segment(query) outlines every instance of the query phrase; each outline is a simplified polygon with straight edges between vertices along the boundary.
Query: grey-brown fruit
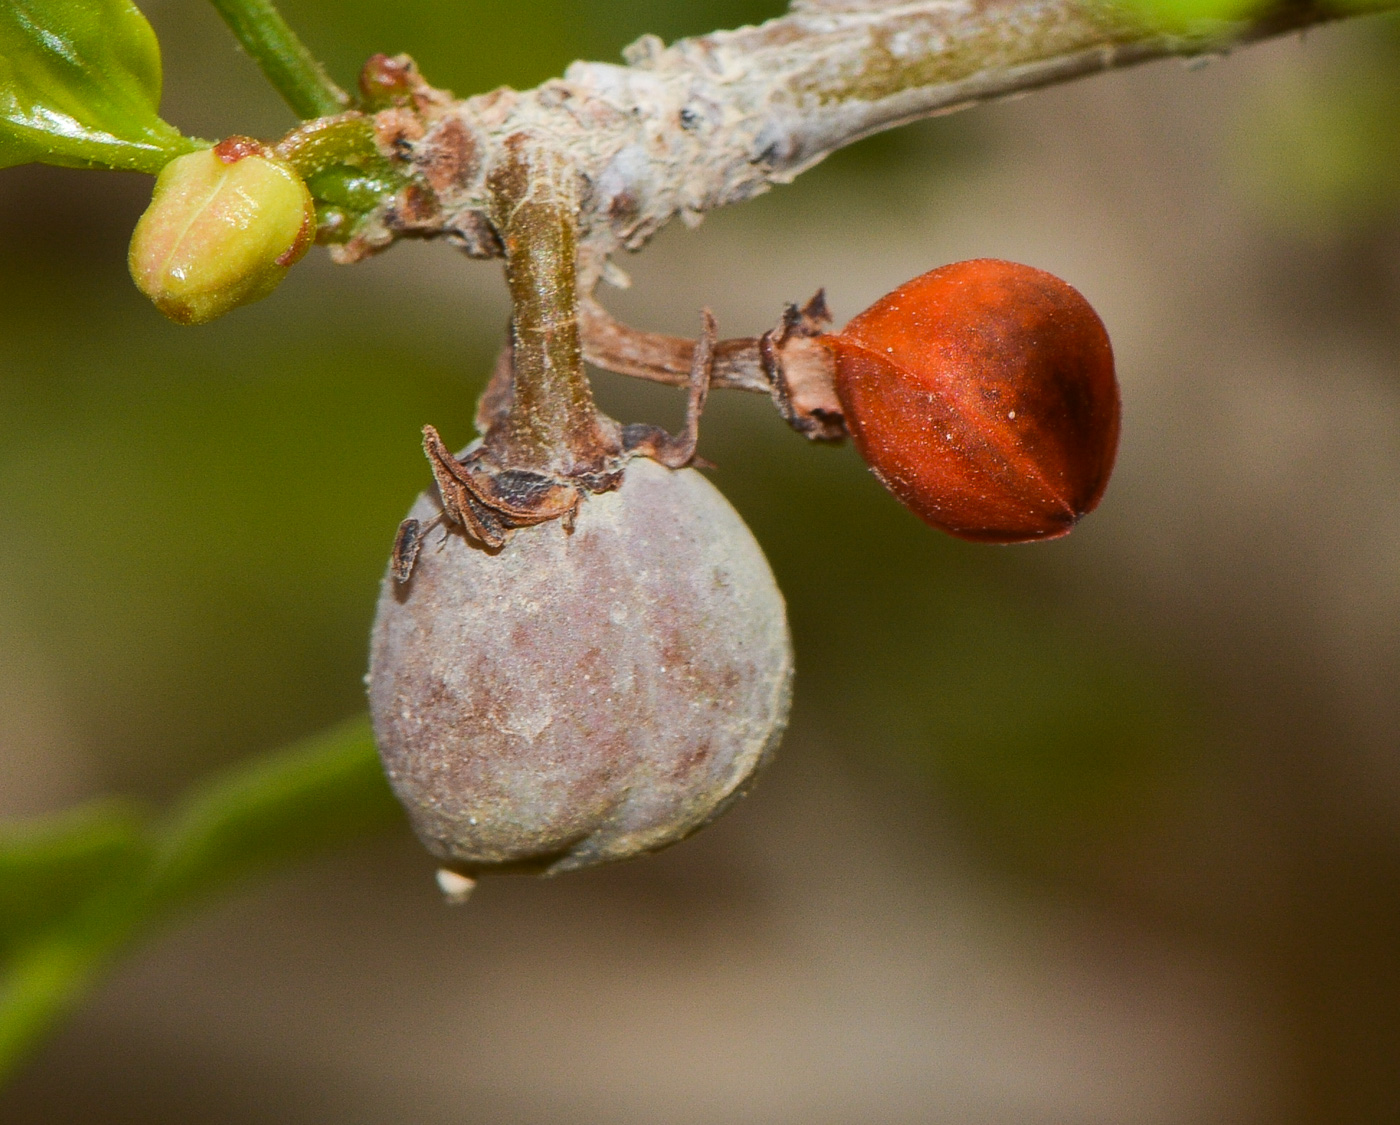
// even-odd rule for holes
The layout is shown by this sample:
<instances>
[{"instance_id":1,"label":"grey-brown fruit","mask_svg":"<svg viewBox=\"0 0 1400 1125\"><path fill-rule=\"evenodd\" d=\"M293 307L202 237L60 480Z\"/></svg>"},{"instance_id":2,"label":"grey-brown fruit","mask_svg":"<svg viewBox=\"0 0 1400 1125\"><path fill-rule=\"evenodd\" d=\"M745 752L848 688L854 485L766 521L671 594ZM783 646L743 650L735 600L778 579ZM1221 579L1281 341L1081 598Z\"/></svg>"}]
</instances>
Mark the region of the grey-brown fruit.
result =
<instances>
[{"instance_id":1,"label":"grey-brown fruit","mask_svg":"<svg viewBox=\"0 0 1400 1125\"><path fill-rule=\"evenodd\" d=\"M556 873L654 851L699 830L740 796L781 738L789 707L792 657L784 603L765 558L746 525L719 492L695 470L671 470L640 458L629 463L620 489L587 498L570 533L559 520L518 531L503 549L490 553L457 533L431 532L407 584L384 580L373 632L369 695L375 731L388 777L423 842L447 867L466 875L512 870ZM409 514L426 522L441 509L424 493Z\"/></svg>"}]
</instances>

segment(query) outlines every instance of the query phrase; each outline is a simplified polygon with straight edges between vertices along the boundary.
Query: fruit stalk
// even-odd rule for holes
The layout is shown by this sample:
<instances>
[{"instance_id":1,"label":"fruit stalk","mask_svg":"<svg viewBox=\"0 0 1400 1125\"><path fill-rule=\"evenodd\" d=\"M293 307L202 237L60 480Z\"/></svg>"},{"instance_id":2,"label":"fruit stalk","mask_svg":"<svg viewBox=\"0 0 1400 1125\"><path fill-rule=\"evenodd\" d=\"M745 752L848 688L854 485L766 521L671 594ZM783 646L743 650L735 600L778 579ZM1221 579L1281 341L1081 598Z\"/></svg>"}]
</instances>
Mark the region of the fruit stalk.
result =
<instances>
[{"instance_id":1,"label":"fruit stalk","mask_svg":"<svg viewBox=\"0 0 1400 1125\"><path fill-rule=\"evenodd\" d=\"M508 138L505 157L489 178L492 220L505 249L507 281L512 301L513 380L510 408L487 436L487 451L498 465L569 477L597 471L617 449L604 432L584 368L578 321L577 273L578 195L574 171L559 155L527 133Z\"/></svg>"}]
</instances>

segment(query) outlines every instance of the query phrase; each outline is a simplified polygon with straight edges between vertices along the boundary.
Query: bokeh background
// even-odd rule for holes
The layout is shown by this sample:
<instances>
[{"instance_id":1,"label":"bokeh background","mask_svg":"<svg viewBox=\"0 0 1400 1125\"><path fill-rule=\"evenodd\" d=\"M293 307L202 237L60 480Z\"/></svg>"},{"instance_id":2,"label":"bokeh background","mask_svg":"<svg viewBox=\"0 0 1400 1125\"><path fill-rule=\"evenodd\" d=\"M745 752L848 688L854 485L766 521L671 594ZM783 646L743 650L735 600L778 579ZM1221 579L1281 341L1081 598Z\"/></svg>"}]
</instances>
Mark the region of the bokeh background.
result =
<instances>
[{"instance_id":1,"label":"bokeh background","mask_svg":"<svg viewBox=\"0 0 1400 1125\"><path fill-rule=\"evenodd\" d=\"M604 300L639 327L689 333L708 304L727 335L762 331L785 303L825 285L839 320L924 269L969 256L1011 257L1061 274L1095 303L1115 339L1126 414L1119 468L1102 508L1067 540L1028 548L979 548L929 531L883 492L851 451L807 446L762 401L715 395L701 434L714 479L754 527L788 596L800 670L792 728L777 762L747 802L698 837L658 857L555 881L491 881L460 911L440 904L427 858L403 829L239 892L131 956L0 1100L4 1121L226 1125L248 1122L901 1125L905 1123L1376 1123L1400 1120L1400 59L1397 22L1372 18L1239 52L1202 68L1162 62L871 138L760 200L665 233L627 266L636 284ZM200 330L167 325L127 281L124 243L149 194L149 177L26 167L0 174L0 814L36 816L112 791L162 801L219 767L356 714L375 590L397 520L428 477L417 443L424 421L461 445L507 310L498 267L418 244L340 271L314 253L273 298ZM285 12L346 82L369 52L409 50L431 80L465 93L544 80L577 56L609 59L642 31L670 37L766 18L782 5L741 0L287 0ZM292 122L206 5L147 0L167 58L166 118L197 135L281 134ZM679 421L677 393L598 374L599 397L626 420Z\"/></svg>"}]
</instances>

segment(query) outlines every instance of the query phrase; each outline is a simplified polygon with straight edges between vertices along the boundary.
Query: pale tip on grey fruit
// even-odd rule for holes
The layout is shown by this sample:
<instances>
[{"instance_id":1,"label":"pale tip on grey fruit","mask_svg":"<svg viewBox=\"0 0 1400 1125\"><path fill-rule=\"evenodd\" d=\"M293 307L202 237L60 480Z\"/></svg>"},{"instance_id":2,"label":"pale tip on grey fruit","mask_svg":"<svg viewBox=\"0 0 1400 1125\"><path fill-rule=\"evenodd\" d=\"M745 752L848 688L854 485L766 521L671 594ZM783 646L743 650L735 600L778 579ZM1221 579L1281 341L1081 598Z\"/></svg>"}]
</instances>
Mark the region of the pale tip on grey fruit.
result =
<instances>
[{"instance_id":1,"label":"pale tip on grey fruit","mask_svg":"<svg viewBox=\"0 0 1400 1125\"><path fill-rule=\"evenodd\" d=\"M448 905L461 905L466 903L477 884L477 880L445 868L438 868L436 872L436 881Z\"/></svg>"}]
</instances>

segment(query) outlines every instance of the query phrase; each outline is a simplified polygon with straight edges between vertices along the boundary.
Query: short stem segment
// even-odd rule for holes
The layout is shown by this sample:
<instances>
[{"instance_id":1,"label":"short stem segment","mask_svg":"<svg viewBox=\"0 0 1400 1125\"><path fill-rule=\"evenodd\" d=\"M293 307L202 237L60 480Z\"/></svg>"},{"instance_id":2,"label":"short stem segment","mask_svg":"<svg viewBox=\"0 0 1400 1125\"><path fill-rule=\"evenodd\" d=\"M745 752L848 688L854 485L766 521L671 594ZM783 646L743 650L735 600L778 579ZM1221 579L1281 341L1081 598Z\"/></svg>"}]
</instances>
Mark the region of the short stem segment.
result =
<instances>
[{"instance_id":1,"label":"short stem segment","mask_svg":"<svg viewBox=\"0 0 1400 1125\"><path fill-rule=\"evenodd\" d=\"M595 471L615 450L601 425L584 367L579 332L577 286L577 192L572 170L554 151L528 134L517 134L506 140L507 155L488 182L492 195L492 218L506 251L506 274L512 301L513 380L510 410L486 438L492 454L505 467L566 474Z\"/></svg>"},{"instance_id":2,"label":"short stem segment","mask_svg":"<svg viewBox=\"0 0 1400 1125\"><path fill-rule=\"evenodd\" d=\"M300 118L307 119L338 114L350 106L350 98L329 76L322 65L311 53L269 0L210 0L245 51L256 61L266 77Z\"/></svg>"}]
</instances>

